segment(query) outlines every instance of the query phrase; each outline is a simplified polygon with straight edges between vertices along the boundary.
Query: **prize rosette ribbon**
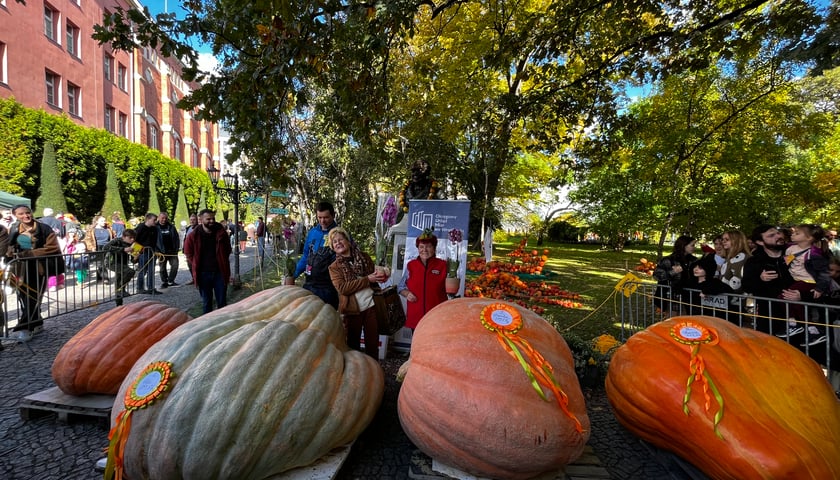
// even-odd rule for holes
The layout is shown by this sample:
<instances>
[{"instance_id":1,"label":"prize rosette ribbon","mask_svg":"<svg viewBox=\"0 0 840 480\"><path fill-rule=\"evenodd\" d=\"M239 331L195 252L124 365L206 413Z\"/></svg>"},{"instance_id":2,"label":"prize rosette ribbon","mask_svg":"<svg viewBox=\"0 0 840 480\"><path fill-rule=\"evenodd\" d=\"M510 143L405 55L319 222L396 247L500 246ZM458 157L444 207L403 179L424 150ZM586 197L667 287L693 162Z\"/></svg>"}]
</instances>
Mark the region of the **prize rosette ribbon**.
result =
<instances>
[{"instance_id":1,"label":"prize rosette ribbon","mask_svg":"<svg viewBox=\"0 0 840 480\"><path fill-rule=\"evenodd\" d=\"M718 437L723 438L718 429L719 424L723 416L724 400L713 380L706 369L704 360L699 351L702 345L714 346L718 344L719 340L717 332L713 329L691 321L682 321L671 327L670 334L673 340L685 346L690 353L689 368L690 373L686 385L686 392L682 402L684 414L689 415L688 403L692 392L692 384L696 381L700 381L703 387L704 403L704 409L708 414L711 404L710 392L714 397L719 407L714 417L714 432Z\"/></svg>"},{"instance_id":2,"label":"prize rosette ribbon","mask_svg":"<svg viewBox=\"0 0 840 480\"><path fill-rule=\"evenodd\" d=\"M553 374L553 368L548 361L525 340L517 334L524 327L522 317L515 307L500 303L495 303L483 308L481 315L481 321L484 327L497 335L497 339L504 349L515 359L519 362L529 379L533 387L543 400L549 401L542 387L546 388L553 393L560 407L567 416L574 421L577 432L582 433L583 429L579 420L568 409L568 397L556 380Z\"/></svg>"},{"instance_id":3,"label":"prize rosette ribbon","mask_svg":"<svg viewBox=\"0 0 840 480\"><path fill-rule=\"evenodd\" d=\"M150 364L140 373L126 392L124 399L124 409L117 417L114 426L109 433L109 445L107 449L107 462L104 475L105 480L121 480L123 476L123 454L131 426L131 415L133 411L147 407L160 398L169 385L172 375L172 363L163 361L158 361Z\"/></svg>"}]
</instances>

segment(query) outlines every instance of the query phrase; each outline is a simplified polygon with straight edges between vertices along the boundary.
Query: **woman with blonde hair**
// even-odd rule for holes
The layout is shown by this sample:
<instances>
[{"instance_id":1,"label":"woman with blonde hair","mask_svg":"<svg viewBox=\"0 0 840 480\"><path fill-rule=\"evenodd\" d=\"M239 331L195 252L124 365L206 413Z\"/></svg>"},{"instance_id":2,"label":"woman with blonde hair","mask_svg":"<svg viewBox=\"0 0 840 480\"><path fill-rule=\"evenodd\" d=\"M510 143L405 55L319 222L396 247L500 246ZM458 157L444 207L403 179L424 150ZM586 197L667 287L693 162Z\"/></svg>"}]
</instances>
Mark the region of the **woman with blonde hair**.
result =
<instances>
[{"instance_id":1,"label":"woman with blonde hair","mask_svg":"<svg viewBox=\"0 0 840 480\"><path fill-rule=\"evenodd\" d=\"M732 230L724 233L722 238L724 251L726 252L724 264L721 267L721 279L726 284L736 293L741 293L743 290L742 284L744 267L746 261L751 255L746 235L740 231Z\"/></svg>"}]
</instances>

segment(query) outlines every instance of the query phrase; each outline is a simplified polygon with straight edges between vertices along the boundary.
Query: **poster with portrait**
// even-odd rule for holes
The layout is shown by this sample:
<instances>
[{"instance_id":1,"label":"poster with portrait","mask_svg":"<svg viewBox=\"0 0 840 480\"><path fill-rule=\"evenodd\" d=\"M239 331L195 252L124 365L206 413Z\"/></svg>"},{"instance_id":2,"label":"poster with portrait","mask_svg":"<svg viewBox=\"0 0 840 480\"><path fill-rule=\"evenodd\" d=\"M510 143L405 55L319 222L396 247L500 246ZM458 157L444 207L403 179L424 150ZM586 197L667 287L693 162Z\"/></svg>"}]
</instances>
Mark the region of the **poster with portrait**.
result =
<instances>
[{"instance_id":1,"label":"poster with portrait","mask_svg":"<svg viewBox=\"0 0 840 480\"><path fill-rule=\"evenodd\" d=\"M408 262L419 255L415 243L417 237L426 229L431 229L438 240L436 257L446 260L457 259L458 263L457 277L461 280L457 296L463 296L466 270L470 200L410 200L409 205L405 252L403 263L404 271Z\"/></svg>"}]
</instances>

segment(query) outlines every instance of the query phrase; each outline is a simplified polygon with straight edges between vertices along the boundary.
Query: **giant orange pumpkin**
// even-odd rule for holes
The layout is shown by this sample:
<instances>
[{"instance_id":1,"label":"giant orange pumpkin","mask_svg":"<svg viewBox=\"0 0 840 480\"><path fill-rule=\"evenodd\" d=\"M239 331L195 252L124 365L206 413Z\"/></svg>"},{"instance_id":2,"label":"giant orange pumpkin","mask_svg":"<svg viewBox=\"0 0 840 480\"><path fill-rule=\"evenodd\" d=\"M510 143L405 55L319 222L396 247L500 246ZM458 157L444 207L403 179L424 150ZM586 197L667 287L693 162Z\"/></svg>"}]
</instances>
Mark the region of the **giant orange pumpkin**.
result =
<instances>
[{"instance_id":1,"label":"giant orange pumpkin","mask_svg":"<svg viewBox=\"0 0 840 480\"><path fill-rule=\"evenodd\" d=\"M61 348L53 363L52 376L57 386L64 392L71 395L80 395L92 393L107 394L116 394L126 375L139 357L152 345L176 328L192 319L187 313L178 308L154 301L141 301L112 309L98 316L75 335Z\"/></svg>"},{"instance_id":2,"label":"giant orange pumpkin","mask_svg":"<svg viewBox=\"0 0 840 480\"><path fill-rule=\"evenodd\" d=\"M489 299L465 298L444 302L426 314L412 338L410 363L398 399L399 418L406 433L419 449L438 461L475 475L499 479L526 479L545 472L555 472L580 456L589 436L589 422L582 393L574 370L572 354L564 340L554 328L534 313L511 304ZM532 371L541 370L538 360L541 355L553 371L553 377L559 387L556 391L544 384L537 385L546 397L542 399L517 354ZM522 328L502 339L498 330L504 331L508 318L521 317ZM492 323L498 312L499 325Z\"/></svg>"},{"instance_id":3,"label":"giant orange pumpkin","mask_svg":"<svg viewBox=\"0 0 840 480\"><path fill-rule=\"evenodd\" d=\"M818 365L793 347L775 337L740 327L713 317L674 317L633 335L612 357L606 381L606 392L619 422L636 435L658 447L676 453L699 468L711 478L740 480L761 479L840 479L840 403Z\"/></svg>"}]
</instances>

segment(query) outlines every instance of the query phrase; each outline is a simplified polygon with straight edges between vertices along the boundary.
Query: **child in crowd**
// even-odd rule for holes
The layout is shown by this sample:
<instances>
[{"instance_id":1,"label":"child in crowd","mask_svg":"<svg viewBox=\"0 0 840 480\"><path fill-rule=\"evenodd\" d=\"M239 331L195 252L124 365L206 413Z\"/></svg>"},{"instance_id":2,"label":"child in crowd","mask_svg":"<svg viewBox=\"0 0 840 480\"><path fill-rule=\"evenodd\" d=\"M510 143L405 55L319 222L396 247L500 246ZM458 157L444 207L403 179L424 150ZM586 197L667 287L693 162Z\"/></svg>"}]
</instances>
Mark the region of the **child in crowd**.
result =
<instances>
[{"instance_id":1,"label":"child in crowd","mask_svg":"<svg viewBox=\"0 0 840 480\"><path fill-rule=\"evenodd\" d=\"M785 261L795 282L786 289L799 291L802 301L813 301L830 292L831 284L831 278L829 270L829 259L831 255L825 237L825 232L822 227L812 224L800 224L792 229L791 242L785 251ZM804 306L791 303L789 312L790 316L788 333L782 336L789 337L805 331L804 327L798 325L798 321L807 323ZM805 343L800 346L811 346L823 343L827 340L825 332L814 325L809 325Z\"/></svg>"}]
</instances>

